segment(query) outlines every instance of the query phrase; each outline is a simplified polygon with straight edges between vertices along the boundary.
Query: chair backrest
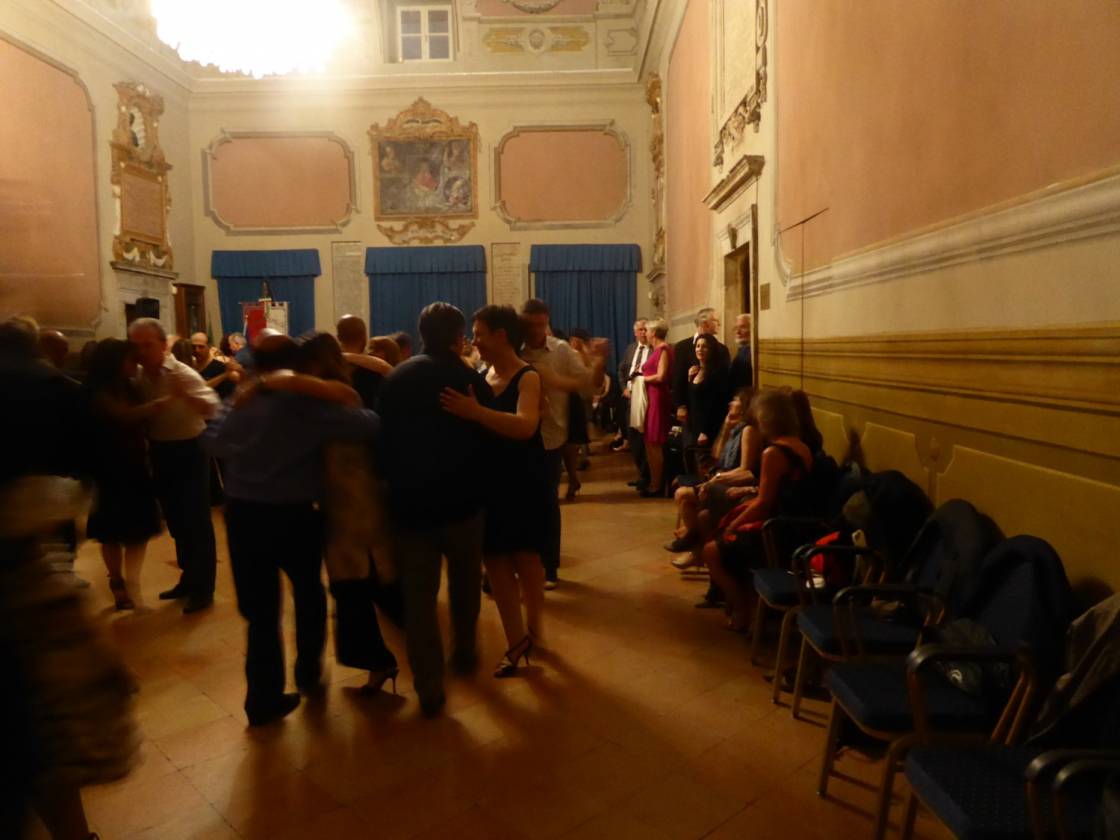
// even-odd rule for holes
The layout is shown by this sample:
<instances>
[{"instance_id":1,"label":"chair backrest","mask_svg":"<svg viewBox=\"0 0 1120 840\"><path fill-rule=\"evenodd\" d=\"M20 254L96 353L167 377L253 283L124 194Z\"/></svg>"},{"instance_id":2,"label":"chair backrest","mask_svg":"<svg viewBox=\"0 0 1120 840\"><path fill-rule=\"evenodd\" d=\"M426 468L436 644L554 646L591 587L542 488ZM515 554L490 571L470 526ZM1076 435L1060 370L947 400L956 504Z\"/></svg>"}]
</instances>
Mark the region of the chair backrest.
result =
<instances>
[{"instance_id":1,"label":"chair backrest","mask_svg":"<svg viewBox=\"0 0 1120 840\"><path fill-rule=\"evenodd\" d=\"M1049 544L1037 537L1017 536L1002 541L985 556L976 574L976 584L971 591L962 594L962 614L985 627L999 646L1028 647L1035 661L1038 685L1043 693L1048 692L1062 670L1064 638L1071 621L1076 614L1076 601L1060 559Z\"/></svg>"},{"instance_id":2,"label":"chair backrest","mask_svg":"<svg viewBox=\"0 0 1120 840\"><path fill-rule=\"evenodd\" d=\"M926 520L910 548L904 562L907 580L935 591L942 601L949 616L958 616L974 585L975 576L985 557L999 542L1002 536L994 522L965 500L953 499L944 503Z\"/></svg>"}]
</instances>

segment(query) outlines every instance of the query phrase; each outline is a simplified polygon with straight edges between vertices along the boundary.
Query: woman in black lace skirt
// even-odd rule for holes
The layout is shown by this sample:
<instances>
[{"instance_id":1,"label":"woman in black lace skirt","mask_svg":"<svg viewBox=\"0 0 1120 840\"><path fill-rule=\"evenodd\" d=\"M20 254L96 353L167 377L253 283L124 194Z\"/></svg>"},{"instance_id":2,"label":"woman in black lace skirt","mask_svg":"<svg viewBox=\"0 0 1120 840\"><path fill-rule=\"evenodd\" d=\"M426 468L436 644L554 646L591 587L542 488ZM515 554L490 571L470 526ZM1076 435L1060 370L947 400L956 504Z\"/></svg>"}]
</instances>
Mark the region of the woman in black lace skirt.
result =
<instances>
[{"instance_id":1,"label":"woman in black lace skirt","mask_svg":"<svg viewBox=\"0 0 1120 840\"><path fill-rule=\"evenodd\" d=\"M480 404L474 394L465 395L451 389L445 390L441 399L446 411L479 424L492 432L484 546L486 568L509 648L493 674L499 678L514 674L522 657L527 661L535 641L540 639L544 584L544 571L541 559L547 527L549 485L540 430L541 386L539 373L517 355L523 338L519 317L512 307L487 306L475 313L473 327L474 343L489 368L486 376L494 395L486 405ZM524 617L520 606L523 600L526 608Z\"/></svg>"}]
</instances>

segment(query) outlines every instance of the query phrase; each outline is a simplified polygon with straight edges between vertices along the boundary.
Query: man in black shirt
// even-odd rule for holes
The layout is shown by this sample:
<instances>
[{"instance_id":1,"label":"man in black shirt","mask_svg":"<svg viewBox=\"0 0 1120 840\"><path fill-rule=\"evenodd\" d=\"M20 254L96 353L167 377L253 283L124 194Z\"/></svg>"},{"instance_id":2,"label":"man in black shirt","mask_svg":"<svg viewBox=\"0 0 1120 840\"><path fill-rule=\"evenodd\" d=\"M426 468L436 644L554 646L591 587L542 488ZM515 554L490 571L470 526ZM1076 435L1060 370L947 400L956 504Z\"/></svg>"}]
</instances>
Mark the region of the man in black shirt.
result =
<instances>
[{"instance_id":1,"label":"man in black shirt","mask_svg":"<svg viewBox=\"0 0 1120 840\"><path fill-rule=\"evenodd\" d=\"M225 399L233 393L239 380L239 373L235 370L230 370L227 363L218 358L215 349L210 344L207 333L197 332L190 337L194 362L194 367L209 386L217 392L220 398Z\"/></svg>"},{"instance_id":2,"label":"man in black shirt","mask_svg":"<svg viewBox=\"0 0 1120 840\"><path fill-rule=\"evenodd\" d=\"M344 354L353 354L364 357L367 355L367 340L368 336L366 324L360 317L353 315L345 315L336 324L336 334ZM365 408L375 409L379 392L385 376L367 367L351 363L349 367L351 376L351 384L358 393Z\"/></svg>"},{"instance_id":3,"label":"man in black shirt","mask_svg":"<svg viewBox=\"0 0 1120 840\"><path fill-rule=\"evenodd\" d=\"M486 469L483 428L442 410L439 396L445 388L474 393L484 403L490 396L490 388L483 377L463 364L458 352L466 328L464 314L449 303L436 302L423 309L418 323L424 351L393 369L382 385L378 403L382 432L379 460L389 487L389 504L393 525L392 544L405 595L405 618L408 655L422 709L427 716L438 714L444 703L443 680L444 655L436 611L442 557L446 557L453 634L451 660L454 669L466 673L477 665L476 628L480 605L484 488L479 482Z\"/></svg>"}]
</instances>

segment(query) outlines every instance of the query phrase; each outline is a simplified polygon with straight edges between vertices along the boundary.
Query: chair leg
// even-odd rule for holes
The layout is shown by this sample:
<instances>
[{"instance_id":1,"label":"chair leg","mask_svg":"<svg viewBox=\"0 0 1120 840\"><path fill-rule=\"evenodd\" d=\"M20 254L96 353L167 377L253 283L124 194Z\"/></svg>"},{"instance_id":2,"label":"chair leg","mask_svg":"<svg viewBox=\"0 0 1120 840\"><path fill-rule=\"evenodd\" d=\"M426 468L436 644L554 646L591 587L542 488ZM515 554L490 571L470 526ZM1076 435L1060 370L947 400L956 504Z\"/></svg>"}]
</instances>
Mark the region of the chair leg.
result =
<instances>
[{"instance_id":1,"label":"chair leg","mask_svg":"<svg viewBox=\"0 0 1120 840\"><path fill-rule=\"evenodd\" d=\"M803 697L811 653L811 649L807 640L803 636L801 644L795 680L794 691L791 708L793 719L799 719L801 703Z\"/></svg>"},{"instance_id":2,"label":"chair leg","mask_svg":"<svg viewBox=\"0 0 1120 840\"><path fill-rule=\"evenodd\" d=\"M844 713L834 699L831 705L830 720L818 783L817 792L819 796L823 797L827 796L828 782L832 773L835 756L838 746L840 733L843 722Z\"/></svg>"},{"instance_id":3,"label":"chair leg","mask_svg":"<svg viewBox=\"0 0 1120 840\"><path fill-rule=\"evenodd\" d=\"M874 830L874 840L884 840L887 831L890 811L892 803L893 782L901 761L901 757L910 746L910 739L903 737L892 742L885 756Z\"/></svg>"},{"instance_id":4,"label":"chair leg","mask_svg":"<svg viewBox=\"0 0 1120 840\"><path fill-rule=\"evenodd\" d=\"M764 623L766 604L761 598L756 600L754 617L752 622L751 639L750 661L752 665L759 665L758 656L761 637Z\"/></svg>"},{"instance_id":5,"label":"chair leg","mask_svg":"<svg viewBox=\"0 0 1120 840\"><path fill-rule=\"evenodd\" d=\"M907 801L905 815L902 828L901 840L912 840L915 824L918 806L918 799L915 793L910 791Z\"/></svg>"},{"instance_id":6,"label":"chair leg","mask_svg":"<svg viewBox=\"0 0 1120 840\"><path fill-rule=\"evenodd\" d=\"M781 685L784 674L787 651L792 625L792 620L796 618L796 609L787 609L784 614L779 633L779 638L774 668L772 691L772 703L778 704L781 696Z\"/></svg>"}]
</instances>

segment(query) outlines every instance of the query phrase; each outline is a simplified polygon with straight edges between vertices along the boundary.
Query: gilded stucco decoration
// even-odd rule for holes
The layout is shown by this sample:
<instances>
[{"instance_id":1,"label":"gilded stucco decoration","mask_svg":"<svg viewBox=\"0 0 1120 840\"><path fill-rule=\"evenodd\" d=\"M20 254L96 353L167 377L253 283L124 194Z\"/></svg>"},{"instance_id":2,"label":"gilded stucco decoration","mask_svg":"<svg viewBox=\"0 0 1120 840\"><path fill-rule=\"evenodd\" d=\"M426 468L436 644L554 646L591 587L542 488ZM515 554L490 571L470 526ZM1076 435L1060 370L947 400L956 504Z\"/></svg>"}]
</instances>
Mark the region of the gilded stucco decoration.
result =
<instances>
[{"instance_id":1,"label":"gilded stucco decoration","mask_svg":"<svg viewBox=\"0 0 1120 840\"><path fill-rule=\"evenodd\" d=\"M374 173L374 214L377 221L397 220L403 223L400 227L378 224L379 230L396 244L428 244L460 241L475 223L452 225L446 219L478 219L477 177L478 131L475 123L462 124L459 119L433 106L422 97L388 121L384 127L374 123L369 130Z\"/></svg>"},{"instance_id":2,"label":"gilded stucco decoration","mask_svg":"<svg viewBox=\"0 0 1120 840\"><path fill-rule=\"evenodd\" d=\"M580 52L592 41L589 32L583 26L551 26L543 27L499 26L488 29L482 40L489 51L493 53L526 53L539 54L547 52Z\"/></svg>"},{"instance_id":3,"label":"gilded stucco decoration","mask_svg":"<svg viewBox=\"0 0 1120 840\"><path fill-rule=\"evenodd\" d=\"M768 31L768 0L755 0L755 77L753 86L740 101L721 129L714 148L713 167L722 168L726 150L732 148L741 142L748 126L752 126L758 132L761 116L761 107L767 98L767 55L766 42Z\"/></svg>"},{"instance_id":4,"label":"gilded stucco decoration","mask_svg":"<svg viewBox=\"0 0 1120 840\"><path fill-rule=\"evenodd\" d=\"M520 11L532 14L538 14L550 11L559 4L562 0L503 0L504 3L512 6Z\"/></svg>"},{"instance_id":5,"label":"gilded stucco decoration","mask_svg":"<svg viewBox=\"0 0 1120 840\"><path fill-rule=\"evenodd\" d=\"M664 211L665 199L665 175L664 134L662 116L662 84L658 74L652 74L647 82L646 93L646 100L651 110L650 154L653 171L653 184L651 191L654 221L656 228L651 266L649 274L651 280L665 273L665 247L666 241Z\"/></svg>"},{"instance_id":6,"label":"gilded stucco decoration","mask_svg":"<svg viewBox=\"0 0 1120 840\"><path fill-rule=\"evenodd\" d=\"M117 213L113 244L114 261L144 268L170 271L174 266L167 226L171 203L167 175L172 167L167 163L159 141L159 118L164 110L163 98L142 84L131 82L120 82L114 85L118 93L117 124L110 141L112 163L110 179Z\"/></svg>"},{"instance_id":7,"label":"gilded stucco decoration","mask_svg":"<svg viewBox=\"0 0 1120 840\"><path fill-rule=\"evenodd\" d=\"M415 218L409 220L401 226L395 228L390 225L377 224L377 229L395 245L422 245L458 243L474 226L475 222L468 222L456 225L437 218Z\"/></svg>"}]
</instances>

